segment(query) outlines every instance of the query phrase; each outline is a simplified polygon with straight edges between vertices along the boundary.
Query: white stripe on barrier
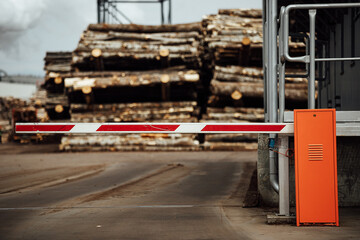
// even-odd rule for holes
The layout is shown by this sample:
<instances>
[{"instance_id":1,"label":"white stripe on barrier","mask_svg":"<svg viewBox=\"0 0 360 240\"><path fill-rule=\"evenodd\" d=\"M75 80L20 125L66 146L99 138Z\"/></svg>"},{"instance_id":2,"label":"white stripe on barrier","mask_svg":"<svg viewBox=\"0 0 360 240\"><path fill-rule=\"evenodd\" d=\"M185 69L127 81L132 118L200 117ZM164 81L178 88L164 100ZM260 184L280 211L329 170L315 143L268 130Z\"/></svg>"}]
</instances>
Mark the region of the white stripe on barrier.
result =
<instances>
[{"instance_id":1,"label":"white stripe on barrier","mask_svg":"<svg viewBox=\"0 0 360 240\"><path fill-rule=\"evenodd\" d=\"M84 123L82 124L75 124L75 125L70 131L71 133L75 133L92 132L96 132L96 131L101 125L101 123Z\"/></svg>"},{"instance_id":2,"label":"white stripe on barrier","mask_svg":"<svg viewBox=\"0 0 360 240\"><path fill-rule=\"evenodd\" d=\"M200 123L199 125L199 123L195 125L190 123L182 123L184 124L180 124L180 125L175 131L175 132L180 133L188 133L201 132L201 130L206 126L205 122L204 124Z\"/></svg>"}]
</instances>

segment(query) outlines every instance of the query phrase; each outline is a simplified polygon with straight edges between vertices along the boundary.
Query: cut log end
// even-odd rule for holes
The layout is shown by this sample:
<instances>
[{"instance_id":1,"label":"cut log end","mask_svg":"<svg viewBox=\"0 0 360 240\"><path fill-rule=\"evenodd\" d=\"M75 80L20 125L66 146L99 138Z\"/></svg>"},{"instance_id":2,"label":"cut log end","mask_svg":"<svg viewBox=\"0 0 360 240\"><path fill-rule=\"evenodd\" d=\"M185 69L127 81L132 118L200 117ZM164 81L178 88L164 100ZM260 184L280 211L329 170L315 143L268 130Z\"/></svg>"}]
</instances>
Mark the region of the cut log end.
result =
<instances>
[{"instance_id":1,"label":"cut log end","mask_svg":"<svg viewBox=\"0 0 360 240\"><path fill-rule=\"evenodd\" d=\"M242 44L246 46L247 46L251 44L251 42L250 38L246 37L245 36L242 40Z\"/></svg>"},{"instance_id":2,"label":"cut log end","mask_svg":"<svg viewBox=\"0 0 360 240\"><path fill-rule=\"evenodd\" d=\"M235 90L231 95L232 99L236 100L240 100L242 97L242 93L237 90Z\"/></svg>"},{"instance_id":3,"label":"cut log end","mask_svg":"<svg viewBox=\"0 0 360 240\"><path fill-rule=\"evenodd\" d=\"M162 75L161 76L161 82L164 83L164 84L169 82L170 80L170 78L168 74L164 74Z\"/></svg>"},{"instance_id":4,"label":"cut log end","mask_svg":"<svg viewBox=\"0 0 360 240\"><path fill-rule=\"evenodd\" d=\"M58 76L56 78L55 76L54 83L57 84L61 84L62 82L62 78Z\"/></svg>"},{"instance_id":5,"label":"cut log end","mask_svg":"<svg viewBox=\"0 0 360 240\"><path fill-rule=\"evenodd\" d=\"M56 105L55 107L55 111L58 113L62 113L64 110L63 106L61 105Z\"/></svg>"},{"instance_id":6,"label":"cut log end","mask_svg":"<svg viewBox=\"0 0 360 240\"><path fill-rule=\"evenodd\" d=\"M169 50L167 49L160 49L159 54L161 57L165 57L169 56Z\"/></svg>"},{"instance_id":7,"label":"cut log end","mask_svg":"<svg viewBox=\"0 0 360 240\"><path fill-rule=\"evenodd\" d=\"M101 56L102 54L102 50L98 48L96 48L92 50L91 53L93 57L97 58Z\"/></svg>"},{"instance_id":8,"label":"cut log end","mask_svg":"<svg viewBox=\"0 0 360 240\"><path fill-rule=\"evenodd\" d=\"M92 92L92 88L90 86L86 86L82 88L83 95L84 94L90 94Z\"/></svg>"}]
</instances>

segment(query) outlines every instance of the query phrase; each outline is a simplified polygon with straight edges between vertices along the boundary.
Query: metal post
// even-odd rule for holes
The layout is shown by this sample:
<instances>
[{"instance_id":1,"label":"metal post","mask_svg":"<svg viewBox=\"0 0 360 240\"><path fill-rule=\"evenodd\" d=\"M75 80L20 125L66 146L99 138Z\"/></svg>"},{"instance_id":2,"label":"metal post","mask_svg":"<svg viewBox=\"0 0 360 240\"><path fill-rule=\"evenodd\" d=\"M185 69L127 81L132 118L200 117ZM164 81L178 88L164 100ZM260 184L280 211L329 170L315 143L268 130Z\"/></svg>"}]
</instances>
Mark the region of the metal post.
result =
<instances>
[{"instance_id":1,"label":"metal post","mask_svg":"<svg viewBox=\"0 0 360 240\"><path fill-rule=\"evenodd\" d=\"M97 0L97 23L100 23L100 19L101 5L100 7L101 3L101 0Z\"/></svg>"},{"instance_id":2,"label":"metal post","mask_svg":"<svg viewBox=\"0 0 360 240\"><path fill-rule=\"evenodd\" d=\"M281 14L285 11L285 7L281 7L280 14L281 17L280 22L281 23L279 31L279 122L284 122L285 101L285 61L284 54L283 33L283 14Z\"/></svg>"},{"instance_id":3,"label":"metal post","mask_svg":"<svg viewBox=\"0 0 360 240\"><path fill-rule=\"evenodd\" d=\"M279 179L279 215L290 216L289 199L289 163L288 157L284 156L288 148L288 137L279 135L280 144L279 151L281 154L278 155ZM283 32L283 14L280 14L281 18L280 21L281 25L279 31L279 122L284 122L285 100L285 60L284 55ZM280 11L282 13L285 11L285 7L282 7Z\"/></svg>"},{"instance_id":4,"label":"metal post","mask_svg":"<svg viewBox=\"0 0 360 240\"><path fill-rule=\"evenodd\" d=\"M160 0L161 8L161 23L163 26L164 22L164 11L163 0Z\"/></svg>"},{"instance_id":5,"label":"metal post","mask_svg":"<svg viewBox=\"0 0 360 240\"><path fill-rule=\"evenodd\" d=\"M268 105L269 115L270 122L277 122L277 111L278 107L277 84L277 0L270 0L268 8L268 30L269 34L268 38L268 77L269 99Z\"/></svg>"},{"instance_id":6,"label":"metal post","mask_svg":"<svg viewBox=\"0 0 360 240\"><path fill-rule=\"evenodd\" d=\"M267 80L268 96L267 107L269 119L270 122L277 122L278 99L277 88L277 0L267 0L267 14L266 19L268 30L267 61ZM280 191L279 190L278 172L277 165L277 154L269 149L269 159L270 181L271 185L276 192ZM270 139L276 139L276 134L270 134Z\"/></svg>"},{"instance_id":7,"label":"metal post","mask_svg":"<svg viewBox=\"0 0 360 240\"><path fill-rule=\"evenodd\" d=\"M171 14L171 0L167 0L169 1L168 4L169 9L168 10L168 24L171 24L171 17L172 19Z\"/></svg>"},{"instance_id":8,"label":"metal post","mask_svg":"<svg viewBox=\"0 0 360 240\"><path fill-rule=\"evenodd\" d=\"M263 71L264 91L264 96L263 100L264 106L264 114L265 122L269 122L268 109L268 101L269 103L268 96L269 96L268 91L268 72L267 70L268 66L267 61L268 63L268 41L269 37L268 36L267 9L268 8L267 4L267 0L263 0L263 12L262 16L263 20L263 46L262 50L263 58Z\"/></svg>"},{"instance_id":9,"label":"metal post","mask_svg":"<svg viewBox=\"0 0 360 240\"><path fill-rule=\"evenodd\" d=\"M310 65L309 74L308 93L308 108L311 109L315 109L315 27L316 9L311 9L309 10L310 30Z\"/></svg>"},{"instance_id":10,"label":"metal post","mask_svg":"<svg viewBox=\"0 0 360 240\"><path fill-rule=\"evenodd\" d=\"M284 135L279 135L280 144L279 149L280 154L279 155L279 209L279 213L280 215L289 216L290 214L289 201L289 161L287 156L286 155L288 148L288 136Z\"/></svg>"}]
</instances>

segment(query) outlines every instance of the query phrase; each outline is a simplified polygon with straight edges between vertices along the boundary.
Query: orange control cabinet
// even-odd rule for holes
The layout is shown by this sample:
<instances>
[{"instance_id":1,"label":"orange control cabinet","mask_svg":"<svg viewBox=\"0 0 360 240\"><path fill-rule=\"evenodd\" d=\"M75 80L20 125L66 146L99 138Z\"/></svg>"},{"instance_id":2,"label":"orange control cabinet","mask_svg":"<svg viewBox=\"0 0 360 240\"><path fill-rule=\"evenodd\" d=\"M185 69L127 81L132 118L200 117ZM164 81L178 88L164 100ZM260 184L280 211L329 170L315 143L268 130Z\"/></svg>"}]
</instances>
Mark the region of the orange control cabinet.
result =
<instances>
[{"instance_id":1,"label":"orange control cabinet","mask_svg":"<svg viewBox=\"0 0 360 240\"><path fill-rule=\"evenodd\" d=\"M336 113L334 109L321 109L309 110L294 110L294 130L295 152L296 205L297 226L304 225L328 225L339 226L338 207L337 174L336 145Z\"/></svg>"}]
</instances>

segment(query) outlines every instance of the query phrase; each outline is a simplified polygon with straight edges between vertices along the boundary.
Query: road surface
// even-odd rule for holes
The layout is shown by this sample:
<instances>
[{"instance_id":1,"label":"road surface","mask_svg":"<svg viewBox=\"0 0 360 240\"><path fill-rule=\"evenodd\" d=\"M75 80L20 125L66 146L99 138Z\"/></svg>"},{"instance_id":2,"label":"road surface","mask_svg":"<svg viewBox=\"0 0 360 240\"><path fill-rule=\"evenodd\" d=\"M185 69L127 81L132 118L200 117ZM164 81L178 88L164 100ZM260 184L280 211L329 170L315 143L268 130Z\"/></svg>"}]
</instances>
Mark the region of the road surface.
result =
<instances>
[{"instance_id":1,"label":"road surface","mask_svg":"<svg viewBox=\"0 0 360 240\"><path fill-rule=\"evenodd\" d=\"M224 212L224 207L241 208L243 198L248 186L252 172L255 167L256 152L189 152L155 153L78 153L72 154L60 153L4 155L0 157L1 165L6 167L1 170L0 197L0 239L203 239L248 239L245 235L233 228Z\"/></svg>"}]
</instances>

